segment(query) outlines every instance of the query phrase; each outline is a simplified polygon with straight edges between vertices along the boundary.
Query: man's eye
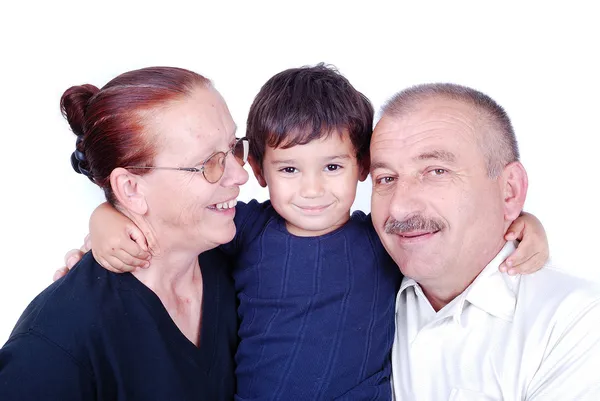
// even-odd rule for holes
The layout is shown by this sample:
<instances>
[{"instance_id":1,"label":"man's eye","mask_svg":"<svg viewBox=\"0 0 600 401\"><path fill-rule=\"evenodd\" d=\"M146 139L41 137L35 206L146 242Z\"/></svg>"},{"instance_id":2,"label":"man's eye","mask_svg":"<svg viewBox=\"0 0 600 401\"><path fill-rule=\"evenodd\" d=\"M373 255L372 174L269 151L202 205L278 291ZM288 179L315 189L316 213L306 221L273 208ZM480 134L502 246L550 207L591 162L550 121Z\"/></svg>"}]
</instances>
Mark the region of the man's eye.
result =
<instances>
[{"instance_id":1,"label":"man's eye","mask_svg":"<svg viewBox=\"0 0 600 401\"><path fill-rule=\"evenodd\" d=\"M340 170L342 167L340 165L334 164L330 164L326 166L326 170L330 172L332 172Z\"/></svg>"},{"instance_id":2,"label":"man's eye","mask_svg":"<svg viewBox=\"0 0 600 401\"><path fill-rule=\"evenodd\" d=\"M381 185L388 185L394 182L395 180L395 178L394 177L386 176L385 177L381 177L376 180L376 184Z\"/></svg>"},{"instance_id":3,"label":"man's eye","mask_svg":"<svg viewBox=\"0 0 600 401\"><path fill-rule=\"evenodd\" d=\"M297 172L298 170L296 168L292 167L286 167L282 168L278 171L283 172L288 174L292 174Z\"/></svg>"},{"instance_id":4,"label":"man's eye","mask_svg":"<svg viewBox=\"0 0 600 401\"><path fill-rule=\"evenodd\" d=\"M436 168L429 171L428 174L432 176L440 176L445 175L448 171L444 169L440 168Z\"/></svg>"}]
</instances>

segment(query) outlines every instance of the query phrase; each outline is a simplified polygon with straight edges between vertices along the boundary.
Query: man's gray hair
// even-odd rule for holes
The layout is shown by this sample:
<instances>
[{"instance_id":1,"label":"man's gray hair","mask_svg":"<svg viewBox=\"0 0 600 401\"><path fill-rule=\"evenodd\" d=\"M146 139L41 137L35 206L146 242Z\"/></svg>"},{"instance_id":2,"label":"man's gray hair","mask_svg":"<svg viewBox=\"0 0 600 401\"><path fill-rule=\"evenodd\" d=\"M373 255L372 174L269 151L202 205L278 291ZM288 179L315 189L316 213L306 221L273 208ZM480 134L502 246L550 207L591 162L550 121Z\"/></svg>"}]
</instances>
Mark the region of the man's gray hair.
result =
<instances>
[{"instance_id":1,"label":"man's gray hair","mask_svg":"<svg viewBox=\"0 0 600 401\"><path fill-rule=\"evenodd\" d=\"M433 83L413 86L396 94L383 106L381 115L393 117L417 110L422 102L437 98L444 98L461 102L472 106L477 112L477 122L482 132L477 139L486 158L488 174L492 179L498 177L506 165L519 159L518 145L510 119L504 109L491 98L483 93L468 87L449 83Z\"/></svg>"}]
</instances>

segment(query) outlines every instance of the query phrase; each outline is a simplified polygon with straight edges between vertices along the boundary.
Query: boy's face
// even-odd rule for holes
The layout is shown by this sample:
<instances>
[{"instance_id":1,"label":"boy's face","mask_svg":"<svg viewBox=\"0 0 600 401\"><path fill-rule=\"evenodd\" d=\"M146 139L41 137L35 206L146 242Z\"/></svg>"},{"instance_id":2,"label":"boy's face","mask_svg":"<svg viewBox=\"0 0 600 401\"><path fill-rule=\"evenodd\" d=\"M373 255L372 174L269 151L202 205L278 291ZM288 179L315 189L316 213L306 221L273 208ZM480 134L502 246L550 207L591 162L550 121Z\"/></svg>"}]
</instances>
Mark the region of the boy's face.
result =
<instances>
[{"instance_id":1,"label":"boy's face","mask_svg":"<svg viewBox=\"0 0 600 401\"><path fill-rule=\"evenodd\" d=\"M346 132L333 132L330 136L321 138L304 145L297 145L287 149L266 147L261 171L253 166L259 182L263 180L268 185L272 206L286 221L287 230L292 234L299 236L319 236L335 230L348 221L351 207L355 198L358 181L366 178L369 169L362 168L356 158L356 152Z\"/></svg>"}]
</instances>

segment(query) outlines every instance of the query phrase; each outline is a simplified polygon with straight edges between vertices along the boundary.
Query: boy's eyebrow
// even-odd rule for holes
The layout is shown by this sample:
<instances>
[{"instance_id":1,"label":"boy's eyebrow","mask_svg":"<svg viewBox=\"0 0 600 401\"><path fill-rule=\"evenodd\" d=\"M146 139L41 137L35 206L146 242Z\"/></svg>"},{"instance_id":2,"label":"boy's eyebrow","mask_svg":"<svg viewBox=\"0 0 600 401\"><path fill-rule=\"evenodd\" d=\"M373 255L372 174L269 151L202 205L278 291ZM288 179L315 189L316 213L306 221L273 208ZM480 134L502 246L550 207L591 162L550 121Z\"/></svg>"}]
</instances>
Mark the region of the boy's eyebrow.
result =
<instances>
[{"instance_id":1,"label":"boy's eyebrow","mask_svg":"<svg viewBox=\"0 0 600 401\"><path fill-rule=\"evenodd\" d=\"M339 159L350 159L351 157L350 155L346 154L341 154L339 155L327 156L321 159L325 162L334 160ZM274 165L279 164L292 164L296 162L296 160L292 159L279 160L278 159L270 161L272 162L270 163Z\"/></svg>"},{"instance_id":2,"label":"boy's eyebrow","mask_svg":"<svg viewBox=\"0 0 600 401\"><path fill-rule=\"evenodd\" d=\"M323 160L328 161L328 160L343 159L348 159L352 157L348 154L339 154L341 155L328 156L323 158Z\"/></svg>"},{"instance_id":3,"label":"boy's eyebrow","mask_svg":"<svg viewBox=\"0 0 600 401\"><path fill-rule=\"evenodd\" d=\"M272 159L271 164L275 165L276 164L291 164L295 163L295 160L291 159L288 159L284 160L273 160Z\"/></svg>"}]
</instances>

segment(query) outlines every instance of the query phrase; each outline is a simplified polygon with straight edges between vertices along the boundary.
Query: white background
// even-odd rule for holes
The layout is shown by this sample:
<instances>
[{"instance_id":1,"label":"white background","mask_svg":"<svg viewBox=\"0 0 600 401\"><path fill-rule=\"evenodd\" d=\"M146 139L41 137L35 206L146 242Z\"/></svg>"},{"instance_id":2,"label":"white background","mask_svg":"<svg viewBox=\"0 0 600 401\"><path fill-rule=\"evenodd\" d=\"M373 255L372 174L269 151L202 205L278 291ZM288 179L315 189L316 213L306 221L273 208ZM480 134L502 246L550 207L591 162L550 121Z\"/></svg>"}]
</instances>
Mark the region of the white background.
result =
<instances>
[{"instance_id":1,"label":"white background","mask_svg":"<svg viewBox=\"0 0 600 401\"><path fill-rule=\"evenodd\" d=\"M531 183L526 208L541 219L548 232L553 260L574 273L600 282L600 266L595 257L600 219L596 194L600 179L599 157L600 25L590 2L487 2L418 2L410 6L402 2L294 1L241 1L133 3L123 2L15 2L0 7L0 172L2 180L0 262L0 345L4 342L28 301L49 284L66 251L80 245L87 230L88 216L103 199L100 191L84 177L73 172L68 161L76 140L59 111L59 97L70 85L90 83L100 87L120 72L152 65L172 65L190 69L210 77L224 96L243 135L247 110L261 85L274 74L286 68L326 61L335 65L378 107L396 91L419 82L446 81L472 86L489 94L506 108L513 121ZM243 199L267 197L253 180L242 190ZM356 207L369 210L370 185L361 185Z\"/></svg>"}]
</instances>

